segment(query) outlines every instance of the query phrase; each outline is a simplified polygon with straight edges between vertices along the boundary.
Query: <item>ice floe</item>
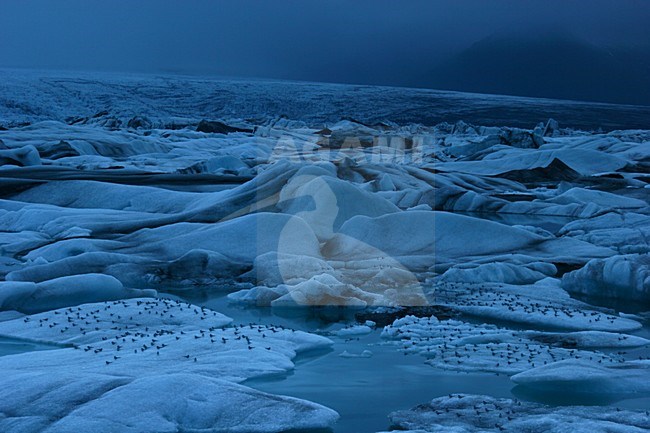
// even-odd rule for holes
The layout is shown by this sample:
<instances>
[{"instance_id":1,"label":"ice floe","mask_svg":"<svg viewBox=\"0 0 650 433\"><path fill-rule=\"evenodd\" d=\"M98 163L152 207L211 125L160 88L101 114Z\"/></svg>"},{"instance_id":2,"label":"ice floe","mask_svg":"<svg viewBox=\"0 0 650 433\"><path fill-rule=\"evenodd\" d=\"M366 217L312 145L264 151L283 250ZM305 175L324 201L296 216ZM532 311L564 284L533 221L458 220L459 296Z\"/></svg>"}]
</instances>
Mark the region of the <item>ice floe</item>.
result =
<instances>
[{"instance_id":1,"label":"ice floe","mask_svg":"<svg viewBox=\"0 0 650 433\"><path fill-rule=\"evenodd\" d=\"M558 280L548 278L531 285L512 285L489 283L478 284L458 283L441 283L435 287L441 305L446 305L459 312L484 319L510 322L531 327L539 327L548 329L583 330L625 332L636 330L642 326L639 322L597 309L581 302L570 298L560 286Z\"/></svg>"},{"instance_id":2,"label":"ice floe","mask_svg":"<svg viewBox=\"0 0 650 433\"><path fill-rule=\"evenodd\" d=\"M605 297L641 301L647 301L650 297L650 254L631 254L629 255L619 255L604 259L595 259L590 261L582 268L567 274L562 279L562 287L570 292L599 297Z\"/></svg>"},{"instance_id":3,"label":"ice floe","mask_svg":"<svg viewBox=\"0 0 650 433\"><path fill-rule=\"evenodd\" d=\"M649 373L650 365L649 360L639 360L610 365L596 362L592 360L574 360L560 361L519 373L511 377L512 381L521 386L544 392L564 390L564 392L591 394L601 396L612 394L618 396L625 395L646 394L650 393L650 377Z\"/></svg>"},{"instance_id":4,"label":"ice floe","mask_svg":"<svg viewBox=\"0 0 650 433\"><path fill-rule=\"evenodd\" d=\"M422 318L407 316L384 328L382 337L398 341L405 352L424 356L428 364L438 368L465 372L482 371L509 374L514 374L565 359L585 359L610 365L621 362L622 358L599 352L584 350L577 345L565 347L558 345L549 345L540 338L530 338L527 334L487 324L478 325L456 320L438 320L434 317Z\"/></svg>"},{"instance_id":5,"label":"ice floe","mask_svg":"<svg viewBox=\"0 0 650 433\"><path fill-rule=\"evenodd\" d=\"M639 433L650 428L650 419L647 412L588 406L550 407L538 404L503 398L496 398L484 395L453 394L448 396L436 398L429 402L410 409L394 412L389 417L394 431L401 431L427 433L438 433L509 432L538 431L542 428L544 432L558 433L570 431L581 433L604 432Z\"/></svg>"},{"instance_id":6,"label":"ice floe","mask_svg":"<svg viewBox=\"0 0 650 433\"><path fill-rule=\"evenodd\" d=\"M161 299L138 298L130 300L79 305L0 322L0 334L26 339L59 344L58 349L0 357L0 365L3 371L0 426L5 430L33 432L40 431L64 432L81 431L170 431L200 429L208 431L258 432L327 428L339 417L334 411L310 402L258 392L237 383L253 377L284 372L293 368L292 360L299 352L328 347L332 343L323 337L273 326L257 325L230 325L232 320L224 315L190 304Z\"/></svg>"}]
</instances>

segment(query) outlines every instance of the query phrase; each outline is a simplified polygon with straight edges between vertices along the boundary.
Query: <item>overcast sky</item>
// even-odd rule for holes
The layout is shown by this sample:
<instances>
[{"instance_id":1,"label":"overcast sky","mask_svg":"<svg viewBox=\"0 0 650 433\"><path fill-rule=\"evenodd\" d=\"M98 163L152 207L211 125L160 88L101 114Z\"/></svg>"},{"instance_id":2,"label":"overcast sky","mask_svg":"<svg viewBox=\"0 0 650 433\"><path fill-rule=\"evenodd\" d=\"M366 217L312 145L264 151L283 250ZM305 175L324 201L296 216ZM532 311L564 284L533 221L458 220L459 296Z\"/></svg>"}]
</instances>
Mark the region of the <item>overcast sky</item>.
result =
<instances>
[{"instance_id":1,"label":"overcast sky","mask_svg":"<svg viewBox=\"0 0 650 433\"><path fill-rule=\"evenodd\" d=\"M563 28L594 44L640 45L650 43L650 1L638 0L490 0L391 1L379 0L330 1L313 0L309 1L105 0L0 0L0 67L12 67L182 73L285 78L320 81L355 81L399 83L412 74L421 74L421 69L491 34L516 29L529 32L547 28Z\"/></svg>"}]
</instances>

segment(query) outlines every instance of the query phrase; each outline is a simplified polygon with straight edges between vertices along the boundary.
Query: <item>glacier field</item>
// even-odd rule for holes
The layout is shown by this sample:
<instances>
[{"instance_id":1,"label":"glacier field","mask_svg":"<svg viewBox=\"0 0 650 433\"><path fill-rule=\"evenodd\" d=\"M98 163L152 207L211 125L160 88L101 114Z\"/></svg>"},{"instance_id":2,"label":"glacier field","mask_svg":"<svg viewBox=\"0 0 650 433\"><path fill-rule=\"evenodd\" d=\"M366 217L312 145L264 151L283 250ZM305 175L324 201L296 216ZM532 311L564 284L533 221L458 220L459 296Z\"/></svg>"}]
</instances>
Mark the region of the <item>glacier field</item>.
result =
<instances>
[{"instance_id":1,"label":"glacier field","mask_svg":"<svg viewBox=\"0 0 650 433\"><path fill-rule=\"evenodd\" d=\"M0 433L317 432L648 432L650 427L650 114L649 108L381 87L184 77L0 70Z\"/></svg>"}]
</instances>

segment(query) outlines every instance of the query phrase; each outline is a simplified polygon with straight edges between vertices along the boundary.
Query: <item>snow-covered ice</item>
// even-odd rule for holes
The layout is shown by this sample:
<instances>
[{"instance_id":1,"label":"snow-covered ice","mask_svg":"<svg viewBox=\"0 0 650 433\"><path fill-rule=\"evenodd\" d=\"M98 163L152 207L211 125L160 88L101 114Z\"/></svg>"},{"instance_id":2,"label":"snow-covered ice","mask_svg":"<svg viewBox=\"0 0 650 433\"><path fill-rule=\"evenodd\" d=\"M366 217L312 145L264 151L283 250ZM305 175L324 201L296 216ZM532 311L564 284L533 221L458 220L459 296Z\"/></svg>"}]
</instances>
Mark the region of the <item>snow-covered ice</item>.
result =
<instances>
[{"instance_id":1,"label":"snow-covered ice","mask_svg":"<svg viewBox=\"0 0 650 433\"><path fill-rule=\"evenodd\" d=\"M389 416L395 430L408 432L433 433L511 432L540 431L558 433L570 431L578 433L605 432L640 433L650 428L650 419L647 412L588 406L550 407L511 399L495 398L484 395L453 394L446 397L441 397L408 410L396 411Z\"/></svg>"},{"instance_id":2,"label":"snow-covered ice","mask_svg":"<svg viewBox=\"0 0 650 433\"><path fill-rule=\"evenodd\" d=\"M0 431L94 431L101 424L109 431L263 431L327 428L337 420L334 412L315 403L261 393L241 384L248 379L289 372L299 354L330 348L331 341L322 336L269 325L238 323L218 312L163 297L169 294L187 299L228 299L230 306L288 315L307 307L330 320L355 313L384 314L383 331L365 319L331 328L325 335L344 340L384 336L382 344L420 357L436 371L509 374L520 387L557 389L586 381L599 392L647 395L647 308L650 290L650 140L645 111L636 108L400 89L277 82L158 77L0 71L3 95L0 105L0 335L53 345L51 350L1 356ZM560 409L502 400L492 416L516 414L497 428L463 412L492 400L470 396L437 400L435 405L458 405L434 416L428 408L392 416L397 426L428 431L523 430L542 421L553 432L582 421L585 430L638 431L648 427L636 414L584 408ZM374 355L372 348L344 347L335 356L357 362ZM539 110L573 120L571 125L536 118ZM633 315L613 309L631 301ZM595 119L608 119L600 131ZM595 299L611 308L588 304ZM509 116L515 106L521 117Z\"/></svg>"},{"instance_id":3,"label":"snow-covered ice","mask_svg":"<svg viewBox=\"0 0 650 433\"><path fill-rule=\"evenodd\" d=\"M571 298L560 286L558 280L548 278L531 285L511 285L491 283L443 283L437 286L438 299L442 305L446 305L457 311L480 318L511 322L526 326L550 329L608 331L630 332L641 328L641 324L637 321L603 311Z\"/></svg>"},{"instance_id":4,"label":"snow-covered ice","mask_svg":"<svg viewBox=\"0 0 650 433\"><path fill-rule=\"evenodd\" d=\"M562 285L567 291L579 293L586 295L638 301L647 301L650 297L650 254L630 254L628 255L619 255L604 259L594 259L590 261L582 268L565 275L562 280Z\"/></svg>"},{"instance_id":5,"label":"snow-covered ice","mask_svg":"<svg viewBox=\"0 0 650 433\"><path fill-rule=\"evenodd\" d=\"M108 275L100 274L81 274L79 275L66 276L36 283L19 281L8 281L0 282L0 309L7 310L14 310L26 313L32 313L99 301L116 300L146 296L155 296L156 292L152 290L125 289L120 281Z\"/></svg>"},{"instance_id":6,"label":"snow-covered ice","mask_svg":"<svg viewBox=\"0 0 650 433\"><path fill-rule=\"evenodd\" d=\"M79 305L1 322L0 334L26 339L59 344L58 349L0 357L0 368L3 372L0 411L3 431L47 431L58 432L91 431L114 432L120 431L151 432L190 430L246 432L270 432L301 428L308 429L325 428L335 422L338 416L334 411L310 402L258 392L237 383L253 377L284 372L293 368L292 360L300 352L329 347L331 342L323 337L287 329L257 325L230 325L232 320L224 315L194 305L163 299L137 298L129 300Z\"/></svg>"},{"instance_id":7,"label":"snow-covered ice","mask_svg":"<svg viewBox=\"0 0 650 433\"><path fill-rule=\"evenodd\" d=\"M405 352L418 354L425 357L428 364L438 368L467 372L482 371L509 374L515 374L566 359L590 360L608 365L620 362L622 358L595 351L588 350L589 345L550 345L541 338L523 333L491 325L478 325L456 320L439 321L435 317L423 318L407 316L384 328L382 335L388 339L397 341ZM592 337L597 341L603 341L602 346L608 346L609 334L597 334Z\"/></svg>"},{"instance_id":8,"label":"snow-covered ice","mask_svg":"<svg viewBox=\"0 0 650 433\"><path fill-rule=\"evenodd\" d=\"M582 393L603 396L613 394L618 396L625 395L646 394L650 392L650 362L646 360L630 361L609 365L591 360L563 360L516 374L511 379L516 384L536 390L548 392L552 391L561 392Z\"/></svg>"}]
</instances>

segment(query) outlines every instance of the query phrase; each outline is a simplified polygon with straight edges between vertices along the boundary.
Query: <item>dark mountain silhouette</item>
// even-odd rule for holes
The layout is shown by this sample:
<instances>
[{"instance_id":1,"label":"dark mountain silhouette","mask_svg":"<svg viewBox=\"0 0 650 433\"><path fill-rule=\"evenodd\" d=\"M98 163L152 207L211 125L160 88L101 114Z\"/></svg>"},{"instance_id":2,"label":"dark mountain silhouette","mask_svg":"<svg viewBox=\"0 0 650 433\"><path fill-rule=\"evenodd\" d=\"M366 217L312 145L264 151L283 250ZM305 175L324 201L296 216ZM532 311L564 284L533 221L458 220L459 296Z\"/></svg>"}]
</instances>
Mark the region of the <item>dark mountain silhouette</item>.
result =
<instances>
[{"instance_id":1,"label":"dark mountain silhouette","mask_svg":"<svg viewBox=\"0 0 650 433\"><path fill-rule=\"evenodd\" d=\"M496 34L482 40L434 68L427 76L428 87L442 89L475 92L617 103L650 105L650 47L627 48L599 47L585 42L565 32L553 32L545 34L528 35L516 34Z\"/></svg>"}]
</instances>

